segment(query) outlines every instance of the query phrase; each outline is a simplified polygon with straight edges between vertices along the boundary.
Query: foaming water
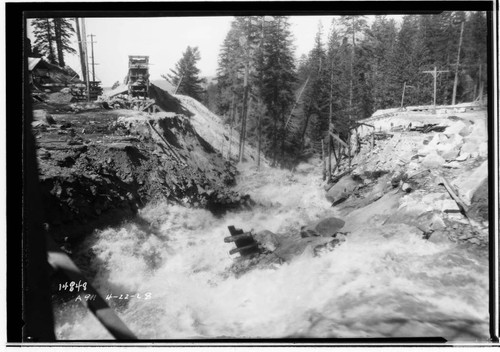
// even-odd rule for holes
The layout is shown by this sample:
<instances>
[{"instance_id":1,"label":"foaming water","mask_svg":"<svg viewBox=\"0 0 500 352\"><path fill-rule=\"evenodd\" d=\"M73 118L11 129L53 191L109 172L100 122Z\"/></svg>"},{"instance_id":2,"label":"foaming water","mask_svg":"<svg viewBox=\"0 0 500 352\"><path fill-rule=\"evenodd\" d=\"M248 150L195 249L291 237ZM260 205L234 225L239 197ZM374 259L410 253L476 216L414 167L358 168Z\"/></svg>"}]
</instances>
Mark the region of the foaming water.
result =
<instances>
[{"instance_id":1,"label":"foaming water","mask_svg":"<svg viewBox=\"0 0 500 352\"><path fill-rule=\"evenodd\" d=\"M148 206L140 212L141 221L98 233L88 240L82 251L92 250L96 258L90 266L96 274L93 283L103 295L127 293L150 293L150 299L109 300L127 326L141 339L208 338L227 337L273 338L294 337L357 337L440 336L457 340L486 340L488 328L488 261L484 256L449 243L436 244L422 239L420 233L405 225L361 228L350 234L342 245L315 257L310 249L291 262L262 269L256 269L237 277L229 270L235 259L227 253L232 246L222 241L228 235L227 226L232 225L245 230L269 230L280 233L296 233L301 225L318 218L331 209L321 190L319 172L292 174L288 171L265 169L260 172L248 168L241 171L238 188L262 204L251 211L232 213L218 219L207 211L162 203ZM57 333L59 339L106 339L111 337L91 315L70 302L56 309Z\"/></svg>"}]
</instances>

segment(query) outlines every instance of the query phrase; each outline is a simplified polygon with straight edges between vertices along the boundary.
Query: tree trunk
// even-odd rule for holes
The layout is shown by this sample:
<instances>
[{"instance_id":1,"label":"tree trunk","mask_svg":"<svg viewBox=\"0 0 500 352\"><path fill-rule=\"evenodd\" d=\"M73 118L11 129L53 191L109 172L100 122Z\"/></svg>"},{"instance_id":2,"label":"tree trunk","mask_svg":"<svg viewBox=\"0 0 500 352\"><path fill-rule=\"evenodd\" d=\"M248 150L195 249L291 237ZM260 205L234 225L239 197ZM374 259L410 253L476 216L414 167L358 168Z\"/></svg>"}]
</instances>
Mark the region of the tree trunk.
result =
<instances>
[{"instance_id":1,"label":"tree trunk","mask_svg":"<svg viewBox=\"0 0 500 352\"><path fill-rule=\"evenodd\" d=\"M232 96L231 112L230 123L230 133L229 142L228 159L231 160L232 134L234 121L235 113L235 95L233 91Z\"/></svg>"},{"instance_id":2,"label":"tree trunk","mask_svg":"<svg viewBox=\"0 0 500 352\"><path fill-rule=\"evenodd\" d=\"M246 134L246 125L248 106L248 83L249 65L247 57L245 62L244 85L243 103L242 120L240 139L240 148L239 161L242 162L244 155L244 149Z\"/></svg>"},{"instance_id":3,"label":"tree trunk","mask_svg":"<svg viewBox=\"0 0 500 352\"><path fill-rule=\"evenodd\" d=\"M331 150L332 138L330 134L330 129L333 122L333 58L332 58L330 70L330 87L329 108L329 122L327 130L328 132L328 174L329 180L331 177L331 171L332 173L331 164Z\"/></svg>"},{"instance_id":4,"label":"tree trunk","mask_svg":"<svg viewBox=\"0 0 500 352\"><path fill-rule=\"evenodd\" d=\"M274 133L273 134L273 166L277 165L276 164L277 152L277 117L275 116L273 120L274 120L274 124L273 129Z\"/></svg>"},{"instance_id":5,"label":"tree trunk","mask_svg":"<svg viewBox=\"0 0 500 352\"><path fill-rule=\"evenodd\" d=\"M301 136L301 145L300 150L302 153L304 146L305 135L306 133L310 117L310 114L306 112L306 119L303 130Z\"/></svg>"},{"instance_id":6,"label":"tree trunk","mask_svg":"<svg viewBox=\"0 0 500 352\"><path fill-rule=\"evenodd\" d=\"M64 55L63 48L62 40L61 23L61 19L59 18L54 18L54 26L55 40L57 52L58 62L60 67L65 67Z\"/></svg>"},{"instance_id":7,"label":"tree trunk","mask_svg":"<svg viewBox=\"0 0 500 352\"><path fill-rule=\"evenodd\" d=\"M483 95L483 86L484 88L482 77L482 66L480 63L479 68L479 99L480 103L482 103Z\"/></svg>"},{"instance_id":8,"label":"tree trunk","mask_svg":"<svg viewBox=\"0 0 500 352\"><path fill-rule=\"evenodd\" d=\"M461 25L461 29L459 43L457 58L457 60L455 72L454 83L453 88L452 105L456 105L456 96L458 81L458 74L460 57L460 53L461 49L462 41L464 26L464 22L462 21Z\"/></svg>"},{"instance_id":9,"label":"tree trunk","mask_svg":"<svg viewBox=\"0 0 500 352\"><path fill-rule=\"evenodd\" d=\"M325 180L326 178L326 162L324 146L324 140L322 139L321 141L322 157L323 170L322 175L322 179Z\"/></svg>"},{"instance_id":10,"label":"tree trunk","mask_svg":"<svg viewBox=\"0 0 500 352\"><path fill-rule=\"evenodd\" d=\"M47 37L49 49L49 54L48 59L50 62L51 63L55 63L56 61L53 44L54 38L52 37L51 30L51 26L50 19L48 18L46 19L47 31Z\"/></svg>"},{"instance_id":11,"label":"tree trunk","mask_svg":"<svg viewBox=\"0 0 500 352\"><path fill-rule=\"evenodd\" d=\"M261 111L259 111L258 118L258 145L257 164L257 168L259 171L260 165L260 161L261 145L262 127L261 125L262 121L261 122L262 118L261 115L262 115ZM261 110L260 108L259 110Z\"/></svg>"},{"instance_id":12,"label":"tree trunk","mask_svg":"<svg viewBox=\"0 0 500 352\"><path fill-rule=\"evenodd\" d=\"M285 124L285 117L283 111L281 114L282 127L281 132L282 130L281 137L281 164L283 164L284 160L285 142L286 135Z\"/></svg>"}]
</instances>

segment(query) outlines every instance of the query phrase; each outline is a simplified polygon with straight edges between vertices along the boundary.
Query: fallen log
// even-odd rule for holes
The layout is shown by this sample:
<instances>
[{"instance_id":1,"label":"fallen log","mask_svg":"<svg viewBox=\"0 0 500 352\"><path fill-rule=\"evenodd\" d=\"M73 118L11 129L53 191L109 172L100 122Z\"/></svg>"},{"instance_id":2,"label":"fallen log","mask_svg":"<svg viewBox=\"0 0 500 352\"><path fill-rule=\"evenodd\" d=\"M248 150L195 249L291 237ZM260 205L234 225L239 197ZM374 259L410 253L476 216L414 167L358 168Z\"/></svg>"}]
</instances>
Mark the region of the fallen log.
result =
<instances>
[{"instance_id":1,"label":"fallen log","mask_svg":"<svg viewBox=\"0 0 500 352\"><path fill-rule=\"evenodd\" d=\"M251 233L249 232L247 233L245 233L237 235L226 237L224 238L224 242L228 243L237 241L238 240L249 239L253 239L253 237Z\"/></svg>"},{"instance_id":2,"label":"fallen log","mask_svg":"<svg viewBox=\"0 0 500 352\"><path fill-rule=\"evenodd\" d=\"M258 245L258 243L254 243L243 247L238 247L230 250L229 254L231 255L237 253L241 253L239 254L245 255L247 255L243 253L246 252L246 251L256 249Z\"/></svg>"},{"instance_id":3,"label":"fallen log","mask_svg":"<svg viewBox=\"0 0 500 352\"><path fill-rule=\"evenodd\" d=\"M440 176L438 180L438 184L442 184L447 190L450 195L457 204L462 211L464 215L468 218L468 214L467 216L468 210L469 210L467 206L454 191L446 179L442 176Z\"/></svg>"},{"instance_id":4,"label":"fallen log","mask_svg":"<svg viewBox=\"0 0 500 352\"><path fill-rule=\"evenodd\" d=\"M349 169L339 174L334 176L331 180L330 183L336 183L343 177L350 173L351 169Z\"/></svg>"},{"instance_id":5,"label":"fallen log","mask_svg":"<svg viewBox=\"0 0 500 352\"><path fill-rule=\"evenodd\" d=\"M346 144L342 139L341 140L339 136L334 133L330 131L330 135L336 139L340 144L347 148L348 148L347 142Z\"/></svg>"}]
</instances>

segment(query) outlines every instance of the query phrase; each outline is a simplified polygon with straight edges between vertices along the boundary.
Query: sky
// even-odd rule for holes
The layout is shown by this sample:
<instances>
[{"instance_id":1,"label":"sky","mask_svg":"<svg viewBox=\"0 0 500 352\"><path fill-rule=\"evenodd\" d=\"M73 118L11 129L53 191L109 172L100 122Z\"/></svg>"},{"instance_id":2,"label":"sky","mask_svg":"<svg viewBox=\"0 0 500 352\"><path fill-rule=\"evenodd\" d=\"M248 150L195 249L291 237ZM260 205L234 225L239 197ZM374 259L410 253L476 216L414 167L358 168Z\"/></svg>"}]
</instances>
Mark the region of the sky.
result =
<instances>
[{"instance_id":1,"label":"sky","mask_svg":"<svg viewBox=\"0 0 500 352\"><path fill-rule=\"evenodd\" d=\"M94 48L96 79L101 81L104 87L108 87L117 81L122 82L128 71L128 55L148 55L150 62L150 80L162 79L160 75L169 73L175 66L188 46L198 47L201 57L197 65L200 70L200 77L212 77L216 75L217 63L220 48L230 28L230 24L234 17L172 17L130 18L89 18L85 19L87 35L94 34ZM291 33L294 37L296 59L307 53L312 49L320 20L326 34L330 26L333 16L290 16ZM77 72L81 73L78 55L66 55L65 59L67 64ZM88 37L88 50L90 56L90 37ZM30 38L34 42L31 31L27 31ZM75 40L74 48L78 49Z\"/></svg>"}]
</instances>

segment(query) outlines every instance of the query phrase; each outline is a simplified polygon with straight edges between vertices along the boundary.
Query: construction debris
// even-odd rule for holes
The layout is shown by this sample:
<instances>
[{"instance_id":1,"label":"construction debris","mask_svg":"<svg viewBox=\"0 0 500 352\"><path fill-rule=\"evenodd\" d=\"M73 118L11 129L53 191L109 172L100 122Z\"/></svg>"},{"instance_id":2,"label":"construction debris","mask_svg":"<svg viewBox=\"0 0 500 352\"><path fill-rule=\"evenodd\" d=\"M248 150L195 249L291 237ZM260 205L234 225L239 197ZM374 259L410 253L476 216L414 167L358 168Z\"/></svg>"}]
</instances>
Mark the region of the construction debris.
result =
<instances>
[{"instance_id":1,"label":"construction debris","mask_svg":"<svg viewBox=\"0 0 500 352\"><path fill-rule=\"evenodd\" d=\"M250 232L244 233L241 229L237 229L232 225L227 227L231 235L232 236L224 238L224 242L228 243L231 242L235 242L236 248L230 250L229 254L240 253L241 256L246 256L258 252L258 244L255 240Z\"/></svg>"},{"instance_id":2,"label":"construction debris","mask_svg":"<svg viewBox=\"0 0 500 352\"><path fill-rule=\"evenodd\" d=\"M426 133L433 132L444 132L444 130L449 126L440 126L437 124L425 124L425 125L414 127L409 128L409 131L414 132Z\"/></svg>"}]
</instances>

